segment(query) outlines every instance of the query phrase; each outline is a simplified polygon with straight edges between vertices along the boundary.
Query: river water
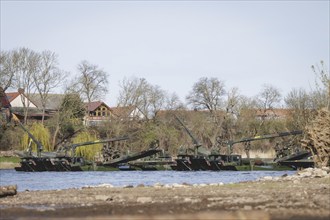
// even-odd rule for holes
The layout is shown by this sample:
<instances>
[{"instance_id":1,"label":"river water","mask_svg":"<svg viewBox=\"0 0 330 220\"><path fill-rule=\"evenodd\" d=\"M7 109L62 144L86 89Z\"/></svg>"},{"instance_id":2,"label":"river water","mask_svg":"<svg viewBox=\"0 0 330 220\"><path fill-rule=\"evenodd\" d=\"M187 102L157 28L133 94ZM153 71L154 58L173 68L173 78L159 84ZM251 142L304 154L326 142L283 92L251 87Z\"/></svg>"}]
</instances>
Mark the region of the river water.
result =
<instances>
[{"instance_id":1,"label":"river water","mask_svg":"<svg viewBox=\"0 0 330 220\"><path fill-rule=\"evenodd\" d=\"M50 190L74 188L79 188L87 186L97 186L103 184L110 184L117 187L121 187L129 185L136 186L140 184L151 186L157 183L165 184L184 183L192 184L229 183L233 183L256 180L265 176L281 176L285 174L290 175L294 174L296 171L222 171L218 172L212 171L141 171L118 171L104 172L100 171L88 172L18 172L14 170L0 170L0 186L11 185L17 185L19 191L23 191L28 190L32 191L39 190Z\"/></svg>"}]
</instances>

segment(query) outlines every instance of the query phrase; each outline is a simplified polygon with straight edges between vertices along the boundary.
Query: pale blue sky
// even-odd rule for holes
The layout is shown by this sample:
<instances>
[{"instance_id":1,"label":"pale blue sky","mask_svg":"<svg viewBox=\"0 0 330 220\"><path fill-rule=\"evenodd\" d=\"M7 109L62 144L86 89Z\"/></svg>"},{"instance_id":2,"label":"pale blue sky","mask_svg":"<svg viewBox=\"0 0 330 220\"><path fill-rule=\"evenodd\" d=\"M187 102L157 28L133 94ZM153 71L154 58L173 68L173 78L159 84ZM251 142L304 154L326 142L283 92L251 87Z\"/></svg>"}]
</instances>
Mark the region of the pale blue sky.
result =
<instances>
[{"instance_id":1,"label":"pale blue sky","mask_svg":"<svg viewBox=\"0 0 330 220\"><path fill-rule=\"evenodd\" d=\"M104 100L111 106L116 105L120 79L133 76L144 78L150 83L159 86L170 93L176 92L183 101L195 82L202 77L216 77L225 82L226 88L238 87L242 94L252 97L261 91L263 84L270 84L280 89L284 96L293 88L304 88L309 90L315 78L310 66L324 60L329 66L329 1L156 1L11 1L1 1L1 50L10 50L22 47L27 47L36 51L50 50L59 54L60 68L75 74L78 63L83 60L96 64L109 74L109 93Z\"/></svg>"}]
</instances>

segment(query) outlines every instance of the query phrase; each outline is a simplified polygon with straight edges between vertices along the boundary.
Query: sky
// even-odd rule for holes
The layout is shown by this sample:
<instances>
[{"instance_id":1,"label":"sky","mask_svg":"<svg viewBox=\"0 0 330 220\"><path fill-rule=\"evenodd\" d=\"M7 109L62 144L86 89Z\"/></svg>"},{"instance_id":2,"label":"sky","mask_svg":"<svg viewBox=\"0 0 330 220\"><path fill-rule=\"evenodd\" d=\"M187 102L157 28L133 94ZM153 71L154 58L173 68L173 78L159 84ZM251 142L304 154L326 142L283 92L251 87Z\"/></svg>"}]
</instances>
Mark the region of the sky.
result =
<instances>
[{"instance_id":1,"label":"sky","mask_svg":"<svg viewBox=\"0 0 330 220\"><path fill-rule=\"evenodd\" d=\"M83 59L98 66L109 74L109 92L101 99L111 106L115 106L120 88L119 83L125 78L145 78L150 84L158 86L169 93L176 93L183 102L195 83L202 77L215 77L224 82L227 90L237 87L242 95L252 97L261 92L265 84L271 85L279 89L283 96L289 93L293 88L311 90L316 79L310 65L318 64L323 59L329 68L329 45L330 7L329 0L318 1L180 1L15 1L1 0L1 19L0 50L5 51L26 47L38 52L49 50L56 53L59 58L59 68L69 72L69 78L77 74L77 66Z\"/></svg>"}]
</instances>

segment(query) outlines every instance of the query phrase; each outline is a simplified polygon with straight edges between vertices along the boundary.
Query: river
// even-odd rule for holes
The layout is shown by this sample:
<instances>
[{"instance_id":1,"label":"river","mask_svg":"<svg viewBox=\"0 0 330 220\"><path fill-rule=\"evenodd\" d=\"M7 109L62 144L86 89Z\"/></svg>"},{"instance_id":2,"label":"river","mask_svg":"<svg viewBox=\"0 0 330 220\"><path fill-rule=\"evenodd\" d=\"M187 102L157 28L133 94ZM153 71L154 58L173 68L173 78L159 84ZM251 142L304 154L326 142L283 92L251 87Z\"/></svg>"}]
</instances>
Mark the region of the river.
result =
<instances>
[{"instance_id":1,"label":"river","mask_svg":"<svg viewBox=\"0 0 330 220\"><path fill-rule=\"evenodd\" d=\"M28 190L32 191L39 190L50 190L74 188L79 188L87 186L95 186L103 184L110 184L114 186L121 187L129 185L135 186L142 184L146 186L150 186L157 183L164 184L184 183L193 184L228 183L234 183L255 180L265 176L281 176L285 174L290 175L294 174L296 171L223 171L219 172L209 171L129 171L116 171L79 172L18 172L14 170L0 170L0 186L11 185L17 185L19 191L23 191Z\"/></svg>"},{"instance_id":2,"label":"river","mask_svg":"<svg viewBox=\"0 0 330 220\"><path fill-rule=\"evenodd\" d=\"M296 171L223 171L219 172L211 171L131 171L114 171L110 172L105 171L83 172L18 172L14 170L0 170L0 186L11 185L17 185L19 191L23 191L28 190L32 191L41 190L52 190L74 188L80 188L88 186L97 186L103 184L110 184L117 187L121 187L129 185L135 186L142 184L146 186L150 186L157 183L164 184L185 183L190 184L233 183L256 180L265 176L281 176L285 174L290 175L294 174Z\"/></svg>"}]
</instances>

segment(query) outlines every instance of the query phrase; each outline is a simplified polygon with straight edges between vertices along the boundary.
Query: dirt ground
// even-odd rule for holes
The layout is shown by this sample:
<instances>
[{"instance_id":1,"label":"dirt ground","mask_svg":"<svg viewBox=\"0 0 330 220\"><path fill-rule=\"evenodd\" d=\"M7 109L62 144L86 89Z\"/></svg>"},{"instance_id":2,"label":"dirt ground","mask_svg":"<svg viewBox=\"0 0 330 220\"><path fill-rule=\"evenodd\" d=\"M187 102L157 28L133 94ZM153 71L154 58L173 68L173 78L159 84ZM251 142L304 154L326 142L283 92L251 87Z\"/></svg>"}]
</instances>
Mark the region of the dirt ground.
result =
<instances>
[{"instance_id":1,"label":"dirt ground","mask_svg":"<svg viewBox=\"0 0 330 220\"><path fill-rule=\"evenodd\" d=\"M20 219L45 218L56 219L60 218L73 219L199 219L330 219L330 174L325 172L325 176L301 175L297 177L288 176L275 179L265 177L264 180L234 184L193 185L179 184L168 186L157 185L150 187L141 186L135 187L114 187L108 186L88 188L46 191L28 191L20 192L16 195L0 198L0 219Z\"/></svg>"}]
</instances>

